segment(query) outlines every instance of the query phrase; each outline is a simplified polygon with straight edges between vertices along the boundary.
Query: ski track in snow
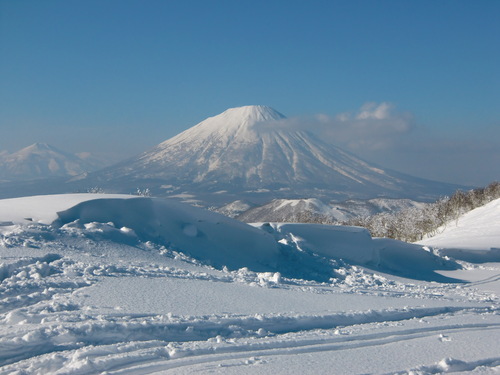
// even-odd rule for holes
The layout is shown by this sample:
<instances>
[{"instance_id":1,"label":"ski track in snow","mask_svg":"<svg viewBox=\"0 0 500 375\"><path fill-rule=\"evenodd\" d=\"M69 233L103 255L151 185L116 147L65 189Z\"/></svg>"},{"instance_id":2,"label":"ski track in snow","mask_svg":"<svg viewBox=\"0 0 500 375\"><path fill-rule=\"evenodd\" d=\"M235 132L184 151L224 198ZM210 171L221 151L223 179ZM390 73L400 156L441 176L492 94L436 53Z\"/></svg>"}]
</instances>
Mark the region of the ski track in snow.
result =
<instances>
[{"instance_id":1,"label":"ski track in snow","mask_svg":"<svg viewBox=\"0 0 500 375\"><path fill-rule=\"evenodd\" d=\"M99 282L99 278L118 277L124 274L149 277L174 277L219 282L239 282L267 288L271 287L302 288L298 280L283 280L284 285L266 284L265 275L246 270L212 275L202 272L192 272L172 267L132 265L127 268L105 265L91 265L69 261L55 253L39 257L27 258L1 266L2 285L1 314L2 323L16 327L10 336L5 334L0 341L0 362L3 366L0 374L8 374L14 369L23 369L29 373L44 373L50 368L65 368L61 373L72 374L107 371L111 373L148 373L160 367L165 370L257 356L261 357L349 349L393 343L418 337L435 335L457 331L478 330L500 330L500 318L494 325L477 322L468 324L460 323L400 330L363 335L354 334L362 325L375 326L379 324L398 326L399 322L419 319L452 319L456 316L498 315L498 308L486 307L447 307L374 310L324 315L309 315L279 314L275 315L178 317L167 315L124 315L117 313L92 315L85 307L71 304L71 295L78 290ZM437 293L442 287L417 288L412 292L410 286L406 294L429 298L438 298L445 293ZM333 293L323 285L307 285L316 293ZM385 295L399 296L405 292L385 287ZM368 293L369 289L346 289L347 293ZM467 293L469 287L460 289Z\"/></svg>"},{"instance_id":2,"label":"ski track in snow","mask_svg":"<svg viewBox=\"0 0 500 375\"><path fill-rule=\"evenodd\" d=\"M436 348L463 342L466 347L469 336L476 347L451 350L451 355L401 363L400 368L374 367L369 373L426 374L453 372L496 373L500 370L500 356L494 354L500 346L495 338L500 337L500 303L497 295L488 290L488 285L500 280L499 268L494 264L486 266L469 265L470 269L488 269L489 274L470 283L442 283L410 280L382 274L340 261L335 264L338 278L325 282L287 278L276 272L255 272L246 268L234 270L216 269L162 245L131 239L129 232L104 223L84 226L65 226L56 228L43 224L15 225L4 226L0 235L1 262L0 267L0 374L132 374L208 372L213 373L251 373L288 372L282 365L292 356L343 355L355 362L359 351L392 348L422 342ZM95 293L103 288L126 282L135 278L151 286L151 280L168 281L179 287L223 291L222 285L238 288L244 293L250 290L274 292L296 298L294 310L281 309L277 298L275 310L267 312L216 312L208 314L173 314L167 311L141 312L128 311L125 303L117 306L109 293L119 293L116 289L106 291L109 300L98 300ZM346 305L329 308L309 306L310 295ZM331 373L331 369L316 366L299 368L294 371ZM360 309L358 300L381 301L372 307L369 301ZM154 291L143 290L147 297L155 298ZM338 373L355 373L347 369ZM214 308L222 302L214 301Z\"/></svg>"}]
</instances>

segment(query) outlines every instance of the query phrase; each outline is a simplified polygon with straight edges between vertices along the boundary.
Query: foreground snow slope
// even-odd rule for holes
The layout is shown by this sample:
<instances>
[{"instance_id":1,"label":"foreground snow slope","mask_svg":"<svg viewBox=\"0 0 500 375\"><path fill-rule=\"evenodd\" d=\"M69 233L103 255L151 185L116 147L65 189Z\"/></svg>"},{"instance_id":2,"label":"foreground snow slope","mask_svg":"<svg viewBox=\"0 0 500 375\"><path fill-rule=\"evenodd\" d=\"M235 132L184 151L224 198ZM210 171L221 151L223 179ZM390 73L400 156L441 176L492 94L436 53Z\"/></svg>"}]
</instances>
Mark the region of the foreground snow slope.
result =
<instances>
[{"instance_id":1,"label":"foreground snow slope","mask_svg":"<svg viewBox=\"0 0 500 375\"><path fill-rule=\"evenodd\" d=\"M438 229L438 234L432 237L423 240L418 243L423 245L435 247L440 249L440 253L472 262L478 262L491 261L500 262L500 198L480 207L475 209L463 215L456 220L449 223L445 226Z\"/></svg>"},{"instance_id":2,"label":"foreground snow slope","mask_svg":"<svg viewBox=\"0 0 500 375\"><path fill-rule=\"evenodd\" d=\"M453 268L457 265L417 246L383 239L373 240L362 228L280 224L262 224L252 227L212 213L169 201L125 196L65 195L0 201L0 374L147 374L220 373L285 374L426 373L453 372L493 373L500 370L499 341L500 321L498 296L490 291L500 275L498 264L483 266L466 265L468 270L448 271L451 278L459 271L462 278L476 279L471 283L429 283L438 268ZM381 270L413 278L408 279L372 270Z\"/></svg>"}]
</instances>

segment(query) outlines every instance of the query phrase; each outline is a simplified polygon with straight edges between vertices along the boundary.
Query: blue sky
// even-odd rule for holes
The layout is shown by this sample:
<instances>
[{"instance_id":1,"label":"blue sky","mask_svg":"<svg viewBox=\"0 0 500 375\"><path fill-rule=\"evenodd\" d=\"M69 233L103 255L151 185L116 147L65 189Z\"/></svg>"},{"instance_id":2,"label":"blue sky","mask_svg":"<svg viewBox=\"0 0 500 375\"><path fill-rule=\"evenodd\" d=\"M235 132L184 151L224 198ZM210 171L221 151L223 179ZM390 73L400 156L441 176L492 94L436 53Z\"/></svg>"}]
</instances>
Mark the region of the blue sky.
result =
<instances>
[{"instance_id":1,"label":"blue sky","mask_svg":"<svg viewBox=\"0 0 500 375\"><path fill-rule=\"evenodd\" d=\"M319 113L329 120L322 123L322 134L330 136L331 140L370 161L418 176L465 184L484 184L500 178L500 1L407 1L403 0L325 1L234 1L44 0L0 0L0 150L14 151L35 142L47 142L66 151L104 153L117 158L138 153L227 108L252 104L266 104L291 117L298 117L313 125ZM386 108L385 117L360 124L357 117L367 107ZM342 137L336 137L340 117L349 120L343 122ZM359 142L361 136L369 145Z\"/></svg>"}]
</instances>

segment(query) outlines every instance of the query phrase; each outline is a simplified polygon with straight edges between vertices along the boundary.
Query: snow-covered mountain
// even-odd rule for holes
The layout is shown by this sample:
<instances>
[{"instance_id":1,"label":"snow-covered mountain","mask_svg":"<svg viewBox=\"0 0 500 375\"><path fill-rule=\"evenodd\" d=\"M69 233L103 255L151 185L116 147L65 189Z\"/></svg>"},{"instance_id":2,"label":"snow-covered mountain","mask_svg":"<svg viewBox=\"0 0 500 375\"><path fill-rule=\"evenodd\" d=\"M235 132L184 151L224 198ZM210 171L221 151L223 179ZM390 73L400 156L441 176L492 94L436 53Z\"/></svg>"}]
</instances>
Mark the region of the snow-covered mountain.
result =
<instances>
[{"instance_id":1,"label":"snow-covered mountain","mask_svg":"<svg viewBox=\"0 0 500 375\"><path fill-rule=\"evenodd\" d=\"M139 156L116 165L93 175L89 181L94 185L101 185L108 188L130 188L147 185L155 195L173 195L181 193L208 203L225 204L238 199L247 198L265 203L275 198L310 198L344 199L353 197L370 198L378 196L407 197L423 199L449 193L456 188L450 185L419 179L372 165L330 144L325 143L310 133L287 125L284 115L269 107L263 106L246 106L227 110L221 114L207 119Z\"/></svg>"},{"instance_id":2,"label":"snow-covered mountain","mask_svg":"<svg viewBox=\"0 0 500 375\"><path fill-rule=\"evenodd\" d=\"M18 181L57 177L64 177L75 176L96 169L96 165L75 155L67 153L45 143L36 143L13 153L4 152L0 154L0 181Z\"/></svg>"},{"instance_id":3,"label":"snow-covered mountain","mask_svg":"<svg viewBox=\"0 0 500 375\"><path fill-rule=\"evenodd\" d=\"M340 202L331 202L327 204L317 199L311 198L307 199L276 199L267 204L260 206L246 209L242 211L237 210L245 207L241 205L228 204L217 211L230 216L232 208L234 213L233 216L242 221L249 222L267 221L276 222L342 222L357 217L366 217L384 212L396 212L411 207L420 207L426 203L418 202L408 199L400 199L378 198L366 200L351 200Z\"/></svg>"}]
</instances>

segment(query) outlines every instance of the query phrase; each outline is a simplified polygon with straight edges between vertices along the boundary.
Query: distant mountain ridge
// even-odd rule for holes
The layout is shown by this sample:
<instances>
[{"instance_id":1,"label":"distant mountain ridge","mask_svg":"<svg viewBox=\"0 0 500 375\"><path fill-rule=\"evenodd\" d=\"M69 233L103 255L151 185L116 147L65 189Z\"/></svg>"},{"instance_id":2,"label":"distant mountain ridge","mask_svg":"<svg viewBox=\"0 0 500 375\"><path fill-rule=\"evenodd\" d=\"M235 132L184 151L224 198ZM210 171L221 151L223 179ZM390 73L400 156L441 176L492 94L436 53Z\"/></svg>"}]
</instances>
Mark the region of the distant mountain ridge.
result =
<instances>
[{"instance_id":1,"label":"distant mountain ridge","mask_svg":"<svg viewBox=\"0 0 500 375\"><path fill-rule=\"evenodd\" d=\"M0 153L0 180L7 181L20 181L40 179L55 177L66 177L75 176L88 171L95 170L96 166L77 156L60 150L52 146L45 143L36 143L13 153L4 152Z\"/></svg>"},{"instance_id":2,"label":"distant mountain ridge","mask_svg":"<svg viewBox=\"0 0 500 375\"><path fill-rule=\"evenodd\" d=\"M218 115L209 118L137 156L94 172L95 166L88 163L91 159L65 153L46 144L38 143L12 154L0 153L0 198L29 195L97 191L131 194L144 191L153 196L174 198L193 204L226 211L233 215L275 202L259 211L265 213L279 200L317 200L318 204L306 204L303 208L314 211L323 210L321 202L329 207L332 201L341 202L353 199L392 198L431 201L455 191L459 186L417 178L370 164L345 151L318 138L309 132L291 125L283 114L267 106L246 106L229 109ZM302 208L302 204L277 205L287 216Z\"/></svg>"},{"instance_id":3,"label":"distant mountain ridge","mask_svg":"<svg viewBox=\"0 0 500 375\"><path fill-rule=\"evenodd\" d=\"M432 199L455 190L453 185L421 179L372 165L337 147L326 143L305 130L298 130L287 125L284 115L267 106L245 106L231 109L207 119L138 156L90 175L88 182L111 190L119 186L130 189L135 186L148 186L154 195L190 197L203 203L222 205L238 199L249 199L255 202L266 203L275 198L313 198L343 200L353 198L391 197L395 198Z\"/></svg>"},{"instance_id":4,"label":"distant mountain ridge","mask_svg":"<svg viewBox=\"0 0 500 375\"><path fill-rule=\"evenodd\" d=\"M260 206L247 209L243 211L237 211L231 212L229 208L223 207L219 212L226 214L231 214L239 220L246 222L260 222L264 221L273 222L343 222L356 217L366 217L384 212L395 212L412 207L423 207L425 203L416 202L409 199L399 199L377 198L366 200L350 200L342 202L330 202L327 204L317 199L297 199L293 200L281 199L274 200L267 204Z\"/></svg>"}]
</instances>

